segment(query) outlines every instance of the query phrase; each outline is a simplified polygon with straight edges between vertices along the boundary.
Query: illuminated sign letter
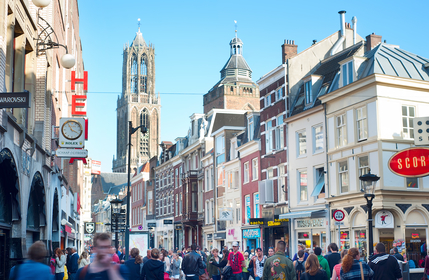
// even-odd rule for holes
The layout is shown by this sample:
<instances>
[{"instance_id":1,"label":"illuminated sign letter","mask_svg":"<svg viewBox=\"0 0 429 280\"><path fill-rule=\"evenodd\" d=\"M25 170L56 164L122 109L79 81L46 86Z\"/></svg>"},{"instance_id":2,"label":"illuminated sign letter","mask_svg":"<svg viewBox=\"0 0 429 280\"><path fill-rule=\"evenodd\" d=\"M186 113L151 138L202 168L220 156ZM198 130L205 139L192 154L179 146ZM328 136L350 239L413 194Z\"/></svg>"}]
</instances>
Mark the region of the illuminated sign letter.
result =
<instances>
[{"instance_id":1,"label":"illuminated sign letter","mask_svg":"<svg viewBox=\"0 0 429 280\"><path fill-rule=\"evenodd\" d=\"M75 84L78 83L82 84L83 82L83 87L84 91L87 91L88 89L88 72L86 71L84 71L84 78L76 78L75 73L75 71L71 71L71 90L75 91Z\"/></svg>"},{"instance_id":2,"label":"illuminated sign letter","mask_svg":"<svg viewBox=\"0 0 429 280\"><path fill-rule=\"evenodd\" d=\"M86 115L86 111L78 111L75 109L79 108L83 108L85 107L85 103L83 102L77 102L77 100L86 100L87 98L87 96L85 95L73 95L72 98L72 115L81 115L85 116Z\"/></svg>"}]
</instances>

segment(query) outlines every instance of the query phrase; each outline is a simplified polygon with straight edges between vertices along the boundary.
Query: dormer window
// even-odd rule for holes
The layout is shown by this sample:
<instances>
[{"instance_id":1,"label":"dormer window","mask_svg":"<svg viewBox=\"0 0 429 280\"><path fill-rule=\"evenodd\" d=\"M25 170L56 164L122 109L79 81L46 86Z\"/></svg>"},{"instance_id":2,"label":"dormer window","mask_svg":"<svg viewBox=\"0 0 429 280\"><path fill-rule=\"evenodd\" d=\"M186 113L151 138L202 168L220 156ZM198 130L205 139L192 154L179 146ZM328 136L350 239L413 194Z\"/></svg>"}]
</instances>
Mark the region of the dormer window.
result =
<instances>
[{"instance_id":1,"label":"dormer window","mask_svg":"<svg viewBox=\"0 0 429 280\"><path fill-rule=\"evenodd\" d=\"M342 76L343 86L345 86L353 82L353 61L350 61L350 62L343 64L341 69L342 73Z\"/></svg>"},{"instance_id":2,"label":"dormer window","mask_svg":"<svg viewBox=\"0 0 429 280\"><path fill-rule=\"evenodd\" d=\"M253 139L254 129L253 116L250 116L248 119L248 141L252 141Z\"/></svg>"},{"instance_id":3,"label":"dormer window","mask_svg":"<svg viewBox=\"0 0 429 280\"><path fill-rule=\"evenodd\" d=\"M312 82L311 80L306 82L305 83L305 92L306 104L308 104L313 102L312 89Z\"/></svg>"}]
</instances>

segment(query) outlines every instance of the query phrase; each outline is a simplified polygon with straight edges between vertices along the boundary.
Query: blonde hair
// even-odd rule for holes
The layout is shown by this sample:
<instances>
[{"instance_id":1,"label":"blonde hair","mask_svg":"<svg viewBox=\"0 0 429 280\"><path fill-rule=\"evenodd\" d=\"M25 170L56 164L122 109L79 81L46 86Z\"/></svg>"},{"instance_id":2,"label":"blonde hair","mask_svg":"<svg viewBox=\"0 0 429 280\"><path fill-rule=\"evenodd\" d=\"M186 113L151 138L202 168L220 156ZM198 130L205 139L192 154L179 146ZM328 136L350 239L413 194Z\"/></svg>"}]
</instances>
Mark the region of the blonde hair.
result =
<instances>
[{"instance_id":1,"label":"blonde hair","mask_svg":"<svg viewBox=\"0 0 429 280\"><path fill-rule=\"evenodd\" d=\"M82 259L87 259L88 255L89 254L85 251L83 252L82 253L78 260L78 264L80 265Z\"/></svg>"}]
</instances>

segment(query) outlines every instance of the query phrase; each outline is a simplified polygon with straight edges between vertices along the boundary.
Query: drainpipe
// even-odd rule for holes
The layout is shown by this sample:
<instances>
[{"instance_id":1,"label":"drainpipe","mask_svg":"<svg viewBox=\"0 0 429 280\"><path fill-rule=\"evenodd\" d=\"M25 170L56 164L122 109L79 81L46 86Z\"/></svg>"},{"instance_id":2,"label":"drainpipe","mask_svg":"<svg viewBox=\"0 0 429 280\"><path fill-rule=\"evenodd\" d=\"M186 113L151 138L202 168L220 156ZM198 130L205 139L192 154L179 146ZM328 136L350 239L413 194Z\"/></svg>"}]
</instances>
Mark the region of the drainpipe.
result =
<instances>
[{"instance_id":1,"label":"drainpipe","mask_svg":"<svg viewBox=\"0 0 429 280\"><path fill-rule=\"evenodd\" d=\"M324 138L325 142L326 164L326 175L327 173L325 184L325 199L330 197L329 196L329 175L328 170L329 166L328 149L327 135L328 131L327 130L326 104L327 103L323 104L324 108L325 128L325 134ZM327 210L328 223L327 240L327 244L331 244L331 213L330 204L329 202L326 206Z\"/></svg>"},{"instance_id":2,"label":"drainpipe","mask_svg":"<svg viewBox=\"0 0 429 280\"><path fill-rule=\"evenodd\" d=\"M331 56L338 52L339 49L343 43L345 39L345 15L346 11L340 11L338 12L340 15L340 37L337 42L333 46L330 54Z\"/></svg>"}]
</instances>

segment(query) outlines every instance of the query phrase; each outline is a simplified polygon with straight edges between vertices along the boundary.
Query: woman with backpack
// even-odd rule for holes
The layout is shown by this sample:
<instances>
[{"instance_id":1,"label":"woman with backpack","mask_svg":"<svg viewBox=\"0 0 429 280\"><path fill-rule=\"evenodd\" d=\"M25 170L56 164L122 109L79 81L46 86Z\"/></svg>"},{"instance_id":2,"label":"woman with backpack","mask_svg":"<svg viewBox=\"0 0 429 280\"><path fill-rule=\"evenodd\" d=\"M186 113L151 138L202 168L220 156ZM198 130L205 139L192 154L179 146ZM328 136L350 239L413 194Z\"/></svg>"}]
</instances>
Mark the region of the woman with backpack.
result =
<instances>
[{"instance_id":1,"label":"woman with backpack","mask_svg":"<svg viewBox=\"0 0 429 280\"><path fill-rule=\"evenodd\" d=\"M341 257L340 262L333 267L331 280L340 280L340 273L342 260L344 257L348 252L347 248L341 251Z\"/></svg>"},{"instance_id":2,"label":"woman with backpack","mask_svg":"<svg viewBox=\"0 0 429 280\"><path fill-rule=\"evenodd\" d=\"M295 260L293 263L295 269L296 275L296 279L298 280L302 279L301 276L305 271L305 259L304 261L305 254L304 250L299 250L297 254L298 258L298 260Z\"/></svg>"},{"instance_id":3,"label":"woman with backpack","mask_svg":"<svg viewBox=\"0 0 429 280\"><path fill-rule=\"evenodd\" d=\"M301 280L329 280L327 274L325 270L321 269L320 264L318 258L315 254L310 254L305 262L305 271L306 272L301 275Z\"/></svg>"}]
</instances>

